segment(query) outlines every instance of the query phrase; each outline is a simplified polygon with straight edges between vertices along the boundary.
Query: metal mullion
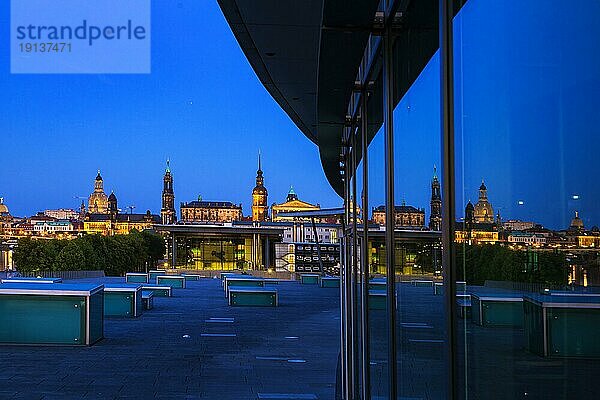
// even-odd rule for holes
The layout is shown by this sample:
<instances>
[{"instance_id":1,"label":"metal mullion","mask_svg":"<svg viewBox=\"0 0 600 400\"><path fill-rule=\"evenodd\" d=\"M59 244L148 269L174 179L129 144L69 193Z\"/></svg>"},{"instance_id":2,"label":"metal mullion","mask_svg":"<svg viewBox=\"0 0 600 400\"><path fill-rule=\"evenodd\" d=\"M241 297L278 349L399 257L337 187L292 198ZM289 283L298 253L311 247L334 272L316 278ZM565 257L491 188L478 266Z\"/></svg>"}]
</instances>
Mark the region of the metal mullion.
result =
<instances>
[{"instance_id":1,"label":"metal mullion","mask_svg":"<svg viewBox=\"0 0 600 400\"><path fill-rule=\"evenodd\" d=\"M368 131L367 108L368 94L364 89L361 95L361 130L363 173L362 205L363 213L363 236L361 246L361 312L362 318L361 329L362 357L361 361L362 369L361 381L362 395L362 400L370 400L371 396L370 383L370 350L369 327L368 296L369 263L368 244L368 158Z\"/></svg>"},{"instance_id":2,"label":"metal mullion","mask_svg":"<svg viewBox=\"0 0 600 400\"><path fill-rule=\"evenodd\" d=\"M441 100L441 117L442 129L441 133L442 181L442 263L444 270L444 278L445 294L444 305L446 318L447 344L446 348L447 368L447 399L459 399L459 394L457 380L458 376L457 337L456 327L457 317L455 298L456 290L455 284L456 278L454 231L456 190L455 185L454 100L453 33L453 0L440 0L440 14L439 18L440 44Z\"/></svg>"},{"instance_id":3,"label":"metal mullion","mask_svg":"<svg viewBox=\"0 0 600 400\"><path fill-rule=\"evenodd\" d=\"M351 135L352 139L351 165L353 178L351 188L352 192L351 197L353 200L351 204L352 208L351 212L352 220L352 267L351 282L352 280L351 293L352 311L353 315L352 322L352 340L354 379L354 398L360 398L358 370L359 363L358 318L357 284L358 254L357 248L358 244L357 227L357 223L356 219L357 213L357 201L356 197L357 191L357 162L358 158L356 153L357 145L357 139L356 137L357 131L355 126L353 126Z\"/></svg>"},{"instance_id":4,"label":"metal mullion","mask_svg":"<svg viewBox=\"0 0 600 400\"><path fill-rule=\"evenodd\" d=\"M388 313L388 353L389 399L397 399L397 384L396 380L397 374L396 335L395 272L395 247L394 240L395 216L394 183L394 137L393 118L394 104L393 95L394 91L393 68L393 40L391 26L386 26L384 41L383 83L384 103L385 165L386 218L385 242L386 246L387 309Z\"/></svg>"}]
</instances>

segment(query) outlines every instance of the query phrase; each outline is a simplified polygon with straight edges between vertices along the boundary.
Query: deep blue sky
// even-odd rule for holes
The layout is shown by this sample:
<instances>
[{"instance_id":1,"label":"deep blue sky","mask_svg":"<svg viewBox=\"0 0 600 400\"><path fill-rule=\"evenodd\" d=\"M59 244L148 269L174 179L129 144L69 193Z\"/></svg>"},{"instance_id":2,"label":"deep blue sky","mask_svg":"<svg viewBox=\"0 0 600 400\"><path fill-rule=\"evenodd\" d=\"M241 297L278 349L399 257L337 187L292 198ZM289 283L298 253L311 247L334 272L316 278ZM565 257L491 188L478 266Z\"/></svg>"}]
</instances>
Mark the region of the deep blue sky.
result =
<instances>
[{"instance_id":1,"label":"deep blue sky","mask_svg":"<svg viewBox=\"0 0 600 400\"><path fill-rule=\"evenodd\" d=\"M248 214L256 168L256 153L261 148L270 203L283 201L291 184L302 199L335 207L341 203L327 183L320 165L317 148L303 137L260 84L238 46L215 1L170 0L153 2L152 47L152 75L9 75L9 46L0 46L0 126L2 149L0 192L14 215L27 215L46 208L77 207L79 200L73 197L90 194L97 168L101 168L107 193L114 189L122 208L135 203L138 213L148 209L158 213L165 159L170 156L175 182L176 202L194 200L200 193L205 199L241 202ZM471 0L462 12L456 28L457 118L459 205L476 200L480 179L485 178L492 204L507 218L533 219L553 228L564 228L577 208L588 227L600 222L597 154L600 143L600 24L600 3L593 0L574 0L566 7L558 0L502 3L493 0ZM396 110L396 197L428 211L429 187L433 164L439 164L439 62L436 55ZM383 203L383 141L380 134L371 145L371 205ZM7 1L0 9L0 41L8 43L9 13ZM569 200L576 193L581 200Z\"/></svg>"}]
</instances>

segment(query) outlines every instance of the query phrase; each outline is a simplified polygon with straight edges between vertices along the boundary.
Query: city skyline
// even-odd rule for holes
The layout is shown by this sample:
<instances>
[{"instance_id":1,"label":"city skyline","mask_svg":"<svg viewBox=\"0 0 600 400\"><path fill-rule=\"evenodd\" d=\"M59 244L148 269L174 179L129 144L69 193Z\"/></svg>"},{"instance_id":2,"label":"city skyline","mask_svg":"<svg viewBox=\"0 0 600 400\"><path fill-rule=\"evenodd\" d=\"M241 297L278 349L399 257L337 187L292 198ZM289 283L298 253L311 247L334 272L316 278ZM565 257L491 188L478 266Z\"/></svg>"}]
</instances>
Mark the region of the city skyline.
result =
<instances>
[{"instance_id":1,"label":"city skyline","mask_svg":"<svg viewBox=\"0 0 600 400\"><path fill-rule=\"evenodd\" d=\"M16 215L32 214L42 205L51 208L78 207L76 196L88 196L90 175L100 167L107 177L107 191L118 190L121 204L135 204L138 210L158 210L164 159L172 158L178 202L202 197L242 203L247 215L250 203L246 188L253 185L256 149L262 148L266 183L271 193L270 202L283 200L291 184L302 197L325 207L340 206L341 200L327 184L316 146L303 136L260 84L239 48L216 4L180 1L178 7L157 3L152 11L165 17L153 24L152 75L8 75L9 48L0 48L0 71L6 73L0 99L5 111L0 116L0 128L11 150L4 153L0 179L0 193ZM467 3L456 23L457 95L461 118L457 118L457 186L464 188L457 196L457 216L461 217L462 205L473 199L483 176L491 189L490 198L502 215L540 223L556 229L566 226L577 209L588 227L600 222L600 210L594 205L600 194L593 170L595 148L600 148L599 115L588 100L600 89L593 77L600 68L600 56L592 51L594 34L582 39L577 50L564 44L561 58L550 57L554 41L562 43L567 39L545 25L529 28L527 14L544 13L535 23L574 29L565 25L565 14L557 8L537 10L534 5L522 4L523 12L514 17L499 4L484 1L476 10ZM396 150L396 204L404 198L411 204L426 208L432 165L439 164L439 56L435 55L395 110ZM371 175L370 199L372 208L384 203L383 152L383 138L380 132L370 145ZM197 48L184 40L173 48L171 38L196 26L203 57L196 57ZM475 12L501 16L498 21L513 18L514 32L504 36L502 23L483 23L475 16L462 18ZM564 11L570 20L579 20L592 32L598 31L592 20L575 8ZM0 9L0 22L9 23L9 8ZM480 71L494 71L494 79L470 69L480 64ZM529 32L554 32L551 40ZM501 57L512 52L523 53L521 58Z\"/></svg>"},{"instance_id":2,"label":"city skyline","mask_svg":"<svg viewBox=\"0 0 600 400\"><path fill-rule=\"evenodd\" d=\"M197 197L188 199L178 199L177 194L176 172L172 172L169 158L167 158L163 167L162 183L167 170L169 175L175 196L174 208L178 219L180 218L181 207L190 202L201 200L212 202L229 202L233 205L240 205L243 211L242 216L246 218L252 218L253 193L251 184L248 190L239 190L247 193L247 201L236 202L226 199L206 197L200 193ZM72 210L76 211L81 208L81 204L85 205L87 212L90 212L90 200L97 188L98 177L102 174L99 168L97 171L96 184L89 187L97 186L85 196L74 196L74 200L79 203L79 207L63 206L38 208L27 214L15 214L12 204L9 208L13 217L29 217L50 210ZM490 218L491 222L497 222L496 218L500 213L501 221L527 221L555 231L565 230L570 226L550 226L542 223L540 219L522 219L514 216L502 214L502 207L494 206L493 214ZM136 212L141 213L149 211L153 214L161 214L161 207L154 209L139 208L133 203L123 202L119 196L119 206L118 211L123 214ZM431 214L431 201L426 205L407 202L405 197L400 199L396 198L396 206L405 205L416 206L416 208L424 211L428 222ZM600 225L591 221L579 209L575 209L569 219L570 222L574 216L582 220L587 231ZM463 221L465 217L465 207L476 204L478 196L474 193L463 207L457 204L456 221ZM271 206L285 202L285 199L270 199L267 204L269 217L271 213ZM430 186L435 179L439 187L439 176L434 165L432 178L429 182ZM372 219L374 210L384 206L373 203L369 208L369 218ZM119 190L114 188L107 190L101 186L101 190L114 196ZM480 193L482 188L487 192L485 179L481 179L481 185L478 189ZM284 195L289 196L290 191L296 192L291 184ZM10 205L5 202L5 196L0 196L3 204ZM433 189L429 186L428 197ZM262 167L259 160L259 168L262 174ZM313 202L320 206L319 201ZM489 203L494 204L494 200Z\"/></svg>"}]
</instances>

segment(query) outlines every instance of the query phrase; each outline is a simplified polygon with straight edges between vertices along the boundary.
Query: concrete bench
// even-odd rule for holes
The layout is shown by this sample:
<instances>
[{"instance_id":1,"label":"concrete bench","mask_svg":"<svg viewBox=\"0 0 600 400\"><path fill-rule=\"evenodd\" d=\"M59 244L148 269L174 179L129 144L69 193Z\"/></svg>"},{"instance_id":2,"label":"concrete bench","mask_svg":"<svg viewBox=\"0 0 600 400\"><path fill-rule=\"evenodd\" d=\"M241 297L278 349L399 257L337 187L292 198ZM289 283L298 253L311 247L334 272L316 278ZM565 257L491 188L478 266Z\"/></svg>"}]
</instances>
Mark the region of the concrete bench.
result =
<instances>
[{"instance_id":1,"label":"concrete bench","mask_svg":"<svg viewBox=\"0 0 600 400\"><path fill-rule=\"evenodd\" d=\"M186 281L185 277L181 276L171 275L160 275L156 277L156 285L164 285L169 286L175 289L186 289Z\"/></svg>"},{"instance_id":2,"label":"concrete bench","mask_svg":"<svg viewBox=\"0 0 600 400\"><path fill-rule=\"evenodd\" d=\"M126 283L148 283L148 274L144 273L126 273L125 277Z\"/></svg>"},{"instance_id":3,"label":"concrete bench","mask_svg":"<svg viewBox=\"0 0 600 400\"><path fill-rule=\"evenodd\" d=\"M319 279L320 275L316 274L301 274L300 277L300 283L303 284L315 284L315 285L319 283Z\"/></svg>"},{"instance_id":4,"label":"concrete bench","mask_svg":"<svg viewBox=\"0 0 600 400\"><path fill-rule=\"evenodd\" d=\"M151 290L143 290L142 288L142 299L143 309L146 310L151 310L153 307L153 302L154 292Z\"/></svg>"},{"instance_id":5,"label":"concrete bench","mask_svg":"<svg viewBox=\"0 0 600 400\"><path fill-rule=\"evenodd\" d=\"M4 284L5 283L16 283L25 284L29 283L38 284L54 284L63 282L61 278L52 278L22 277L17 278L8 278L0 279L0 283Z\"/></svg>"},{"instance_id":6,"label":"concrete bench","mask_svg":"<svg viewBox=\"0 0 600 400\"><path fill-rule=\"evenodd\" d=\"M242 278L238 277L227 277L225 280L225 285L224 289L226 298L227 296L228 298L230 289L234 287L236 288L243 287L258 287L263 288L265 285L265 280L261 278L251 277L246 277Z\"/></svg>"},{"instance_id":7,"label":"concrete bench","mask_svg":"<svg viewBox=\"0 0 600 400\"><path fill-rule=\"evenodd\" d=\"M105 284L104 289L104 315L111 317L126 317L131 318L140 316L143 310L142 299L142 285L110 284Z\"/></svg>"},{"instance_id":8,"label":"concrete bench","mask_svg":"<svg viewBox=\"0 0 600 400\"><path fill-rule=\"evenodd\" d=\"M160 275L166 275L166 270L150 270L148 273L148 283L155 283L156 281L156 277Z\"/></svg>"},{"instance_id":9,"label":"concrete bench","mask_svg":"<svg viewBox=\"0 0 600 400\"><path fill-rule=\"evenodd\" d=\"M340 286L340 277L336 277L326 276L325 277L321 277L320 282L320 287L325 288L339 288Z\"/></svg>"},{"instance_id":10,"label":"concrete bench","mask_svg":"<svg viewBox=\"0 0 600 400\"><path fill-rule=\"evenodd\" d=\"M600 331L600 296L591 294L570 295L560 294L547 295L539 294L526 294L523 299L525 343L528 349L533 353L546 357L600 358L600 342L597 337Z\"/></svg>"},{"instance_id":11,"label":"concrete bench","mask_svg":"<svg viewBox=\"0 0 600 400\"><path fill-rule=\"evenodd\" d=\"M186 281L199 281L201 277L200 275L196 274L181 274L183 275L180 275L184 277Z\"/></svg>"},{"instance_id":12,"label":"concrete bench","mask_svg":"<svg viewBox=\"0 0 600 400\"><path fill-rule=\"evenodd\" d=\"M104 294L102 285L95 284L5 283L0 286L0 343L4 344L49 345L91 345L104 338L103 302Z\"/></svg>"},{"instance_id":13,"label":"concrete bench","mask_svg":"<svg viewBox=\"0 0 600 400\"><path fill-rule=\"evenodd\" d=\"M142 290L145 291L152 291L155 298L156 297L172 297L172 290L171 286L146 285L142 285Z\"/></svg>"},{"instance_id":14,"label":"concrete bench","mask_svg":"<svg viewBox=\"0 0 600 400\"><path fill-rule=\"evenodd\" d=\"M471 293L471 308L472 322L481 326L508 326L518 328L523 327L523 296L521 293L509 292L490 292L480 293Z\"/></svg>"},{"instance_id":15,"label":"concrete bench","mask_svg":"<svg viewBox=\"0 0 600 400\"><path fill-rule=\"evenodd\" d=\"M278 295L277 290L260 288L243 287L230 287L228 294L228 304L231 306L257 306L274 307L278 306Z\"/></svg>"}]
</instances>

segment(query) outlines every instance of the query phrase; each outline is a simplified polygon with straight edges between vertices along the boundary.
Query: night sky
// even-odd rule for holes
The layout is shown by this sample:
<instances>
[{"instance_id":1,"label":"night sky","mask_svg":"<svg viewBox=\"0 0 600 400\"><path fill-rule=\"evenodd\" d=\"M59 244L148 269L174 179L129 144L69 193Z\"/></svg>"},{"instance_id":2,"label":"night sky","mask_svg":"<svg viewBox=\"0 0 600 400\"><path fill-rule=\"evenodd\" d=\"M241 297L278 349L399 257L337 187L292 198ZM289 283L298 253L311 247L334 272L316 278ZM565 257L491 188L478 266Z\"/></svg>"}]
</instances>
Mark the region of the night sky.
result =
<instances>
[{"instance_id":1,"label":"night sky","mask_svg":"<svg viewBox=\"0 0 600 400\"><path fill-rule=\"evenodd\" d=\"M263 167L270 203L283 201L291 184L301 199L326 206L339 206L341 201L330 188L321 169L317 148L299 132L260 84L238 46L215 1L153 1L152 48L152 73L148 75L10 75L8 46L0 46L0 126L2 149L0 191L13 215L28 215L47 208L77 207L81 200L75 197L90 195L97 169L101 169L107 193L114 189L121 208L134 204L137 212L159 211L165 159L171 158L176 202L195 200L199 194L206 200L227 200L243 204L245 213L249 213L259 148L263 155ZM532 219L554 229L566 228L574 210L579 210L586 226L600 225L597 154L600 146L600 25L600 3L593 0L574 0L567 5L556 0L505 3L489 0L470 0L456 22L457 169L460 209L468 200L475 201L481 180L485 179L491 203L506 218ZM429 185L434 164L439 164L439 63L437 54L396 109L396 198L418 207L429 207ZM371 146L371 205L383 204L383 141L380 133ZM0 9L0 40L8 44L9 26L8 1Z\"/></svg>"}]
</instances>

